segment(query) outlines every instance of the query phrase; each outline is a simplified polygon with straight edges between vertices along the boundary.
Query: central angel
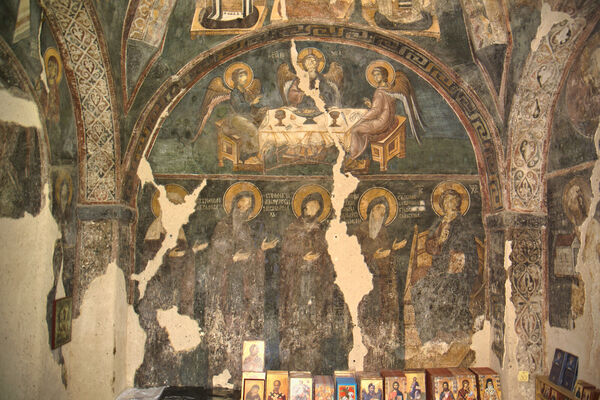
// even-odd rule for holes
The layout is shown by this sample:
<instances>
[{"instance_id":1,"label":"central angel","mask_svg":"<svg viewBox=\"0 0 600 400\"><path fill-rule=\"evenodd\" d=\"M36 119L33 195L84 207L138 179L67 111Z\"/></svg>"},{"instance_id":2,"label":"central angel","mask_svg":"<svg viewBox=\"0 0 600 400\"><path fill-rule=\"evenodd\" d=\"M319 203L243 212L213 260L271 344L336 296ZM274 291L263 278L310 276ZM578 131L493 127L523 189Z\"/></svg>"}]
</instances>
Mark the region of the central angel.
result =
<instances>
[{"instance_id":1,"label":"central angel","mask_svg":"<svg viewBox=\"0 0 600 400\"><path fill-rule=\"evenodd\" d=\"M314 99L317 95L323 102L326 109L333 107L341 107L341 88L343 81L343 69L336 61L331 63L329 70L326 74L321 73L325 67L325 57L321 51L312 47L301 50L298 55L297 60L300 70L297 75L292 72L288 63L284 63L279 66L277 72L277 83L284 106L294 107L302 113L321 111Z\"/></svg>"}]
</instances>

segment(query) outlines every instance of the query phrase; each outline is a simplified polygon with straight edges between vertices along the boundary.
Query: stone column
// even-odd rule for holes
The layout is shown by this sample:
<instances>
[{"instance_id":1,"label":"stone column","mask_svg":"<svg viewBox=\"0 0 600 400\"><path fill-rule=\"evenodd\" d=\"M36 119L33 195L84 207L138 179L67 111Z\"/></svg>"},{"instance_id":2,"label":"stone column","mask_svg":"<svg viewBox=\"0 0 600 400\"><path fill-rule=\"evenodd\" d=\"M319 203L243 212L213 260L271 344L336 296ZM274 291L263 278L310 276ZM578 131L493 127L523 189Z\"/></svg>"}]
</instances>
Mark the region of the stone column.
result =
<instances>
[{"instance_id":1,"label":"stone column","mask_svg":"<svg viewBox=\"0 0 600 400\"><path fill-rule=\"evenodd\" d=\"M79 315L81 303L87 289L92 281L106 272L107 267L110 262L115 262L124 272L128 294L129 303L131 303L131 288L129 277L132 271L133 264L132 239L132 226L135 219L135 210L125 205L77 205L77 226L78 224L76 262L74 274L73 318Z\"/></svg>"},{"instance_id":2,"label":"stone column","mask_svg":"<svg viewBox=\"0 0 600 400\"><path fill-rule=\"evenodd\" d=\"M544 326L547 319L546 306L546 290L547 264L544 256L547 250L546 236L547 216L542 214L531 214L508 212L487 216L486 222L489 244L488 248L489 314L494 336L492 350L498 357L503 368L504 388L510 386L511 394L507 397L512 398L518 394L524 398L533 398L535 389L533 380L535 374L543 373L544 357ZM516 378L519 371L527 371L530 375L529 382L517 382ZM515 320L505 319L506 308L510 305L515 310ZM505 260L505 244L508 240L511 244L509 258ZM507 278L510 282L510 298L504 289Z\"/></svg>"}]
</instances>

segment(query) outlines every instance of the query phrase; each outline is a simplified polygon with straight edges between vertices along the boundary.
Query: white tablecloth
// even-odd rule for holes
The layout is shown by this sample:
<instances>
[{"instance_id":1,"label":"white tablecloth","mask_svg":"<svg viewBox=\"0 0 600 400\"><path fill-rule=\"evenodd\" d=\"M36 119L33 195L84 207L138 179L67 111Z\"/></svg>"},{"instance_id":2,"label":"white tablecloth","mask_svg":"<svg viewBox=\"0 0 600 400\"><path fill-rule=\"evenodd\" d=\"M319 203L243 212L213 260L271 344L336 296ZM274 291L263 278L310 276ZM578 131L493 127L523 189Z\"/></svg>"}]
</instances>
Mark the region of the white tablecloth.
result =
<instances>
[{"instance_id":1,"label":"white tablecloth","mask_svg":"<svg viewBox=\"0 0 600 400\"><path fill-rule=\"evenodd\" d=\"M336 126L332 126L333 120L328 112L313 118L316 124L304 124L306 118L294 114L292 108L285 107L268 111L259 129L259 144L261 152L273 147L277 148L284 146L296 149L315 148L326 148L334 145L334 135L341 140L345 134L361 117L366 111L366 109L353 109L349 108L333 109L329 111L339 111L340 115L336 120ZM279 110L285 111L285 117L281 122L282 126L279 125L279 120L275 117L275 113Z\"/></svg>"}]
</instances>

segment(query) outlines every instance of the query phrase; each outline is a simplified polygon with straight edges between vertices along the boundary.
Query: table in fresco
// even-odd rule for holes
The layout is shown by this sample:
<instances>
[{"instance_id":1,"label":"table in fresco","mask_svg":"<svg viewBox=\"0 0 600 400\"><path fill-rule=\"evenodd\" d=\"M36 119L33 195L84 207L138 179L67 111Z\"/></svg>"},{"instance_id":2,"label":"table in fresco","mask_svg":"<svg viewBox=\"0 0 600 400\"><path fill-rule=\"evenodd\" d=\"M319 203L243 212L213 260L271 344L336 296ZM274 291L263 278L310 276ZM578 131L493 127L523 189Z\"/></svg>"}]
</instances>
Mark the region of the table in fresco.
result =
<instances>
[{"instance_id":1,"label":"table in fresco","mask_svg":"<svg viewBox=\"0 0 600 400\"><path fill-rule=\"evenodd\" d=\"M332 109L311 118L301 117L296 109L289 107L274 109L268 111L259 129L259 144L260 152L264 153L273 148L277 149L284 148L289 156L306 157L315 156L335 145L333 134L341 141L345 134L362 116L367 109L344 108ZM338 114L334 121L332 116Z\"/></svg>"}]
</instances>

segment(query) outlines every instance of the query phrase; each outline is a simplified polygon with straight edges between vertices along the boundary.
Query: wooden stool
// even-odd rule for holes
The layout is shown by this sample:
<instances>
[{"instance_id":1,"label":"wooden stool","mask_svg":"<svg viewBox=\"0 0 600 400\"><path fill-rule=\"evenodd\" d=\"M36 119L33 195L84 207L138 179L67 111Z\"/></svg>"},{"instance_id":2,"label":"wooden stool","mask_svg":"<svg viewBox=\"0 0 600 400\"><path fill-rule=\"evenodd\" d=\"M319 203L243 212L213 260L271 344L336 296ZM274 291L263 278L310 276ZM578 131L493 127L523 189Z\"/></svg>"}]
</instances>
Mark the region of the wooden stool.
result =
<instances>
[{"instance_id":1,"label":"wooden stool","mask_svg":"<svg viewBox=\"0 0 600 400\"><path fill-rule=\"evenodd\" d=\"M223 159L227 159L233 162L234 167L239 164L239 151L241 138L236 135L226 135L222 130L222 128L224 121L220 120L215 123L216 127L217 125L218 132L217 136L218 140L218 157L219 167L224 167Z\"/></svg>"},{"instance_id":2,"label":"wooden stool","mask_svg":"<svg viewBox=\"0 0 600 400\"><path fill-rule=\"evenodd\" d=\"M217 137L217 154L219 167L223 167L224 165L223 159L227 159L233 162L233 171L253 171L264 172L264 162L249 165L240 161L240 156L241 138L237 135L233 134L229 135L223 132L223 128L224 120L220 120L215 123L218 130Z\"/></svg>"},{"instance_id":3,"label":"wooden stool","mask_svg":"<svg viewBox=\"0 0 600 400\"><path fill-rule=\"evenodd\" d=\"M397 122L398 122L395 128L382 140L375 142L371 142L371 146L372 160L380 163L380 171L386 171L388 162L395 157L404 158L406 151L405 147L406 137L406 117L402 116L396 116Z\"/></svg>"}]
</instances>

